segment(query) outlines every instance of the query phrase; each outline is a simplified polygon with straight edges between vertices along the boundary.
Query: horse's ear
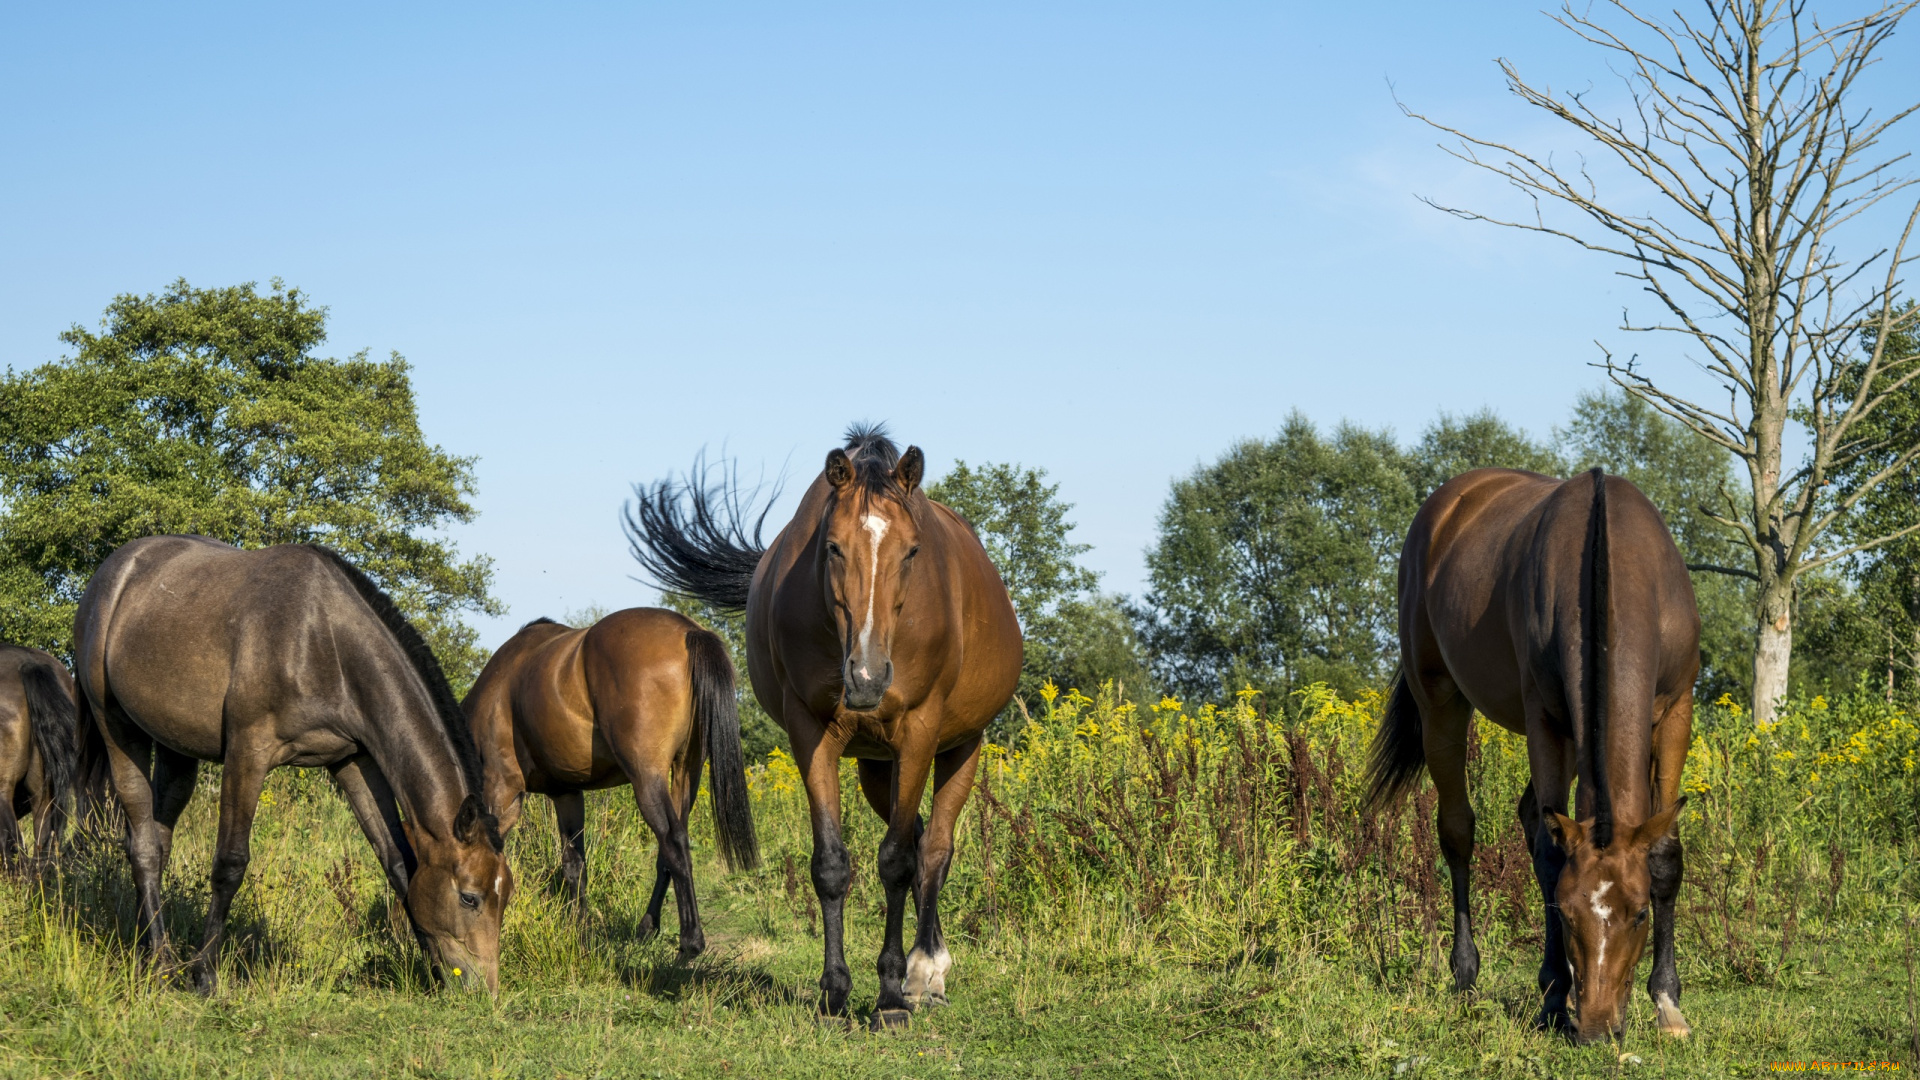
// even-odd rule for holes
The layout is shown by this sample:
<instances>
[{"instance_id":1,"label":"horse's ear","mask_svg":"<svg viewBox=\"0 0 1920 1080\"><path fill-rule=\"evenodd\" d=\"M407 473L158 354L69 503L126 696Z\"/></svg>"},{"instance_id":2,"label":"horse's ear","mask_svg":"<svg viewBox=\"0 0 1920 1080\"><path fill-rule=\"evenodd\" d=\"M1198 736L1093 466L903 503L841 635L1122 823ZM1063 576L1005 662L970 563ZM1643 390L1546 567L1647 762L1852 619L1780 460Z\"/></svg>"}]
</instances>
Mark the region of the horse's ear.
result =
<instances>
[{"instance_id":1,"label":"horse's ear","mask_svg":"<svg viewBox=\"0 0 1920 1080\"><path fill-rule=\"evenodd\" d=\"M1554 811L1547 811L1546 822L1549 832L1556 845L1566 854L1571 855L1586 842L1586 829L1574 820Z\"/></svg>"},{"instance_id":2,"label":"horse's ear","mask_svg":"<svg viewBox=\"0 0 1920 1080\"><path fill-rule=\"evenodd\" d=\"M480 823L481 809L477 795L469 794L462 802L454 820L453 827L456 840L463 844L473 842Z\"/></svg>"},{"instance_id":3,"label":"horse's ear","mask_svg":"<svg viewBox=\"0 0 1920 1080\"><path fill-rule=\"evenodd\" d=\"M1686 796L1682 795L1671 805L1637 827L1633 836L1633 846L1650 846L1671 832L1679 814L1686 804Z\"/></svg>"},{"instance_id":4,"label":"horse's ear","mask_svg":"<svg viewBox=\"0 0 1920 1080\"><path fill-rule=\"evenodd\" d=\"M854 480L855 473L849 457L842 448L834 448L827 456L824 472L826 478L831 485L837 489L844 488Z\"/></svg>"},{"instance_id":5,"label":"horse's ear","mask_svg":"<svg viewBox=\"0 0 1920 1080\"><path fill-rule=\"evenodd\" d=\"M906 452L902 455L893 471L893 478L903 491L910 494L919 487L924 475L924 455L917 446L909 446Z\"/></svg>"}]
</instances>

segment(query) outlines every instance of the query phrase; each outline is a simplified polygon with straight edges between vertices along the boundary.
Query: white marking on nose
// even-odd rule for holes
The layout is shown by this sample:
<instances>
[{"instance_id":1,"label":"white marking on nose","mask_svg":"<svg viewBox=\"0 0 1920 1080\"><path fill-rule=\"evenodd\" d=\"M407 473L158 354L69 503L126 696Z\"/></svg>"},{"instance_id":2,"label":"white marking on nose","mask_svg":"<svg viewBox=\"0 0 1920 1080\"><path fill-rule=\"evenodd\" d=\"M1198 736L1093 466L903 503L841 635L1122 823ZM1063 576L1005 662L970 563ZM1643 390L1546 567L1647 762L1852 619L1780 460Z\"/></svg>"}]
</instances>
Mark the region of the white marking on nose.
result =
<instances>
[{"instance_id":1,"label":"white marking on nose","mask_svg":"<svg viewBox=\"0 0 1920 1080\"><path fill-rule=\"evenodd\" d=\"M864 663L867 658L873 624L873 614L877 584L877 563L881 543L889 528L889 523L881 516L870 513L864 516L862 523L871 536L869 585L869 594L864 623L859 638L859 647L863 665L860 672L862 678L868 677L868 669Z\"/></svg>"}]
</instances>

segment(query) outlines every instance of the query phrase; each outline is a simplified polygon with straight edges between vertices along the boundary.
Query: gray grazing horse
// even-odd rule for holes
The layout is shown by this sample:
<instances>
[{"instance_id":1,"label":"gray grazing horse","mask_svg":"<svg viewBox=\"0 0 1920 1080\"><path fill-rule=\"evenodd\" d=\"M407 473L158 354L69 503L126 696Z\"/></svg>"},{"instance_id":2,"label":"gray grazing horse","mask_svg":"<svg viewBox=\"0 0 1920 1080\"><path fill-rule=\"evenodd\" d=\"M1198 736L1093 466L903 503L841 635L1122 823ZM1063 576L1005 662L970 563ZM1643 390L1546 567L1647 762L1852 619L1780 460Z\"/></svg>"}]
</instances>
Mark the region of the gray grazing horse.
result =
<instances>
[{"instance_id":1,"label":"gray grazing horse","mask_svg":"<svg viewBox=\"0 0 1920 1080\"><path fill-rule=\"evenodd\" d=\"M100 725L113 784L128 816L128 853L139 898L141 939L163 963L168 949L160 917L161 883L176 822L193 792L199 761L222 762L220 821L206 929L193 971L198 990L212 992L228 908L245 875L253 819L267 771L285 765L329 768L398 892L437 977L498 992L499 923L513 885L493 814L483 803L479 756L436 659L391 600L349 562L326 548L293 545L246 552L202 537L164 536L132 541L109 556L90 581L76 615L76 659L84 706Z\"/></svg>"}]
</instances>

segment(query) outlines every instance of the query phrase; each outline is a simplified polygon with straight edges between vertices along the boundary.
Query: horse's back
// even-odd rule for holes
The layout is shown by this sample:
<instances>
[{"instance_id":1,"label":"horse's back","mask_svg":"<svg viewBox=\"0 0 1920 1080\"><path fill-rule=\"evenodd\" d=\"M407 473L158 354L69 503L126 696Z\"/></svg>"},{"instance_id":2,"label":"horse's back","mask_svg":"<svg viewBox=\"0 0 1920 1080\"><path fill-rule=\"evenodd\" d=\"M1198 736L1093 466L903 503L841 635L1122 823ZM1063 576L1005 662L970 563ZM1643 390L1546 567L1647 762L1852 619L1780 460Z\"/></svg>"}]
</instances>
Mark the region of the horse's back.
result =
<instances>
[{"instance_id":1,"label":"horse's back","mask_svg":"<svg viewBox=\"0 0 1920 1080\"><path fill-rule=\"evenodd\" d=\"M109 700L144 730L177 752L212 761L223 757L228 714L284 716L337 711L344 707L341 650L370 634L386 635L349 585L320 553L300 545L244 550L199 537L167 536L135 540L114 552L89 584L76 616L76 656L83 686L103 707Z\"/></svg>"},{"instance_id":2,"label":"horse's back","mask_svg":"<svg viewBox=\"0 0 1920 1080\"><path fill-rule=\"evenodd\" d=\"M696 622L677 612L661 608L631 608L612 613L592 626L581 643L582 666L594 707L597 742L632 762L663 770L682 755L693 727L693 688L687 635L704 631Z\"/></svg>"},{"instance_id":3,"label":"horse's back","mask_svg":"<svg viewBox=\"0 0 1920 1080\"><path fill-rule=\"evenodd\" d=\"M657 607L618 610L585 629L550 623L528 625L500 651L511 654L510 663L496 675L485 674L475 688L476 707L500 709L511 718L515 745L529 790L548 793L614 785L625 781L619 758L640 753L651 760L654 744L670 745L676 754L692 725L686 636L701 627L681 614Z\"/></svg>"},{"instance_id":4,"label":"horse's back","mask_svg":"<svg viewBox=\"0 0 1920 1080\"><path fill-rule=\"evenodd\" d=\"M1431 673L1439 667L1482 713L1514 732L1525 731L1523 704L1529 684L1560 713L1564 673L1579 666L1566 652L1580 639L1562 628L1581 625L1595 489L1590 473L1565 480L1517 470L1482 469L1453 478L1424 503L1410 529L1401 564L1401 629L1403 656L1414 668ZM1633 484L1619 477L1606 477L1606 507L1616 625L1612 632L1626 647L1654 653L1663 694L1675 683L1690 685L1689 657L1697 668L1698 619L1685 566L1657 509Z\"/></svg>"}]
</instances>

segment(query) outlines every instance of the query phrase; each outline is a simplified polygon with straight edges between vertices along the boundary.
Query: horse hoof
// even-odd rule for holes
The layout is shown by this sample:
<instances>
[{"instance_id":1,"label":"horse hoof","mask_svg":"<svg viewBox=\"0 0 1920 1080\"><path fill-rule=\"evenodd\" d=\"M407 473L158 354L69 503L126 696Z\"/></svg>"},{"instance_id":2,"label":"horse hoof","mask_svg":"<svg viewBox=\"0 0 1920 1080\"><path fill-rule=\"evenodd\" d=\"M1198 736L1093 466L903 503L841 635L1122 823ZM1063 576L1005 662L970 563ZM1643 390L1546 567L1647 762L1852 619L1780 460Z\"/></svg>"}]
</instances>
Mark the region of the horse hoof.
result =
<instances>
[{"instance_id":1,"label":"horse hoof","mask_svg":"<svg viewBox=\"0 0 1920 1080\"><path fill-rule=\"evenodd\" d=\"M1565 1009L1554 1010L1543 1008L1536 1015L1532 1024L1534 1030L1562 1034L1571 1034L1574 1029L1568 1013Z\"/></svg>"},{"instance_id":2,"label":"horse hoof","mask_svg":"<svg viewBox=\"0 0 1920 1080\"><path fill-rule=\"evenodd\" d=\"M679 948L676 957L676 963L683 965L689 964L706 950L703 942L702 944L684 945Z\"/></svg>"},{"instance_id":3,"label":"horse hoof","mask_svg":"<svg viewBox=\"0 0 1920 1080\"><path fill-rule=\"evenodd\" d=\"M878 1033L907 1031L910 1026L912 1012L907 1009L878 1009L872 1016L869 1027L871 1031Z\"/></svg>"},{"instance_id":4,"label":"horse hoof","mask_svg":"<svg viewBox=\"0 0 1920 1080\"><path fill-rule=\"evenodd\" d=\"M1662 994L1656 998L1657 1028L1662 1034L1675 1038L1684 1039L1690 1036L1691 1030L1676 1002L1666 995Z\"/></svg>"},{"instance_id":5,"label":"horse hoof","mask_svg":"<svg viewBox=\"0 0 1920 1080\"><path fill-rule=\"evenodd\" d=\"M849 1017L843 1014L836 1014L821 1012L815 1014L815 1024L825 1030L836 1032L845 1032L851 1030L851 1023Z\"/></svg>"},{"instance_id":6,"label":"horse hoof","mask_svg":"<svg viewBox=\"0 0 1920 1080\"><path fill-rule=\"evenodd\" d=\"M643 918L637 929L636 936L637 940L643 942L651 940L658 933L658 925L651 916Z\"/></svg>"},{"instance_id":7,"label":"horse hoof","mask_svg":"<svg viewBox=\"0 0 1920 1080\"><path fill-rule=\"evenodd\" d=\"M923 995L912 1003L916 1010L928 1010L943 1007L949 1003L947 996L943 993L934 992Z\"/></svg>"}]
</instances>

